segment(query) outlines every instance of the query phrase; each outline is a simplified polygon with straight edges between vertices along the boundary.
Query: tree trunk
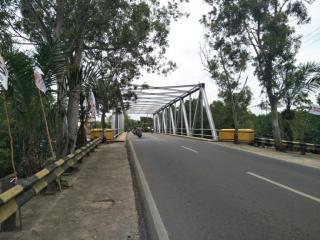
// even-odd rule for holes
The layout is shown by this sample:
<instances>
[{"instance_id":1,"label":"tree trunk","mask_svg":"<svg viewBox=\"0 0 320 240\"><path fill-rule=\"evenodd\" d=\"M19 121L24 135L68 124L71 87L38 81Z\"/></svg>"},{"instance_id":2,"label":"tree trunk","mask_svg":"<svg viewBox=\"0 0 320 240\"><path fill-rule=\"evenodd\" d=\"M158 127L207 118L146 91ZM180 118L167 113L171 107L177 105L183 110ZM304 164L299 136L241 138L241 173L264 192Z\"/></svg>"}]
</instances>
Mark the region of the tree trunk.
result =
<instances>
[{"instance_id":1,"label":"tree trunk","mask_svg":"<svg viewBox=\"0 0 320 240\"><path fill-rule=\"evenodd\" d=\"M86 130L84 124L84 122L81 122L77 135L77 145L76 143L77 148L79 148L85 145L86 143Z\"/></svg>"},{"instance_id":2,"label":"tree trunk","mask_svg":"<svg viewBox=\"0 0 320 240\"><path fill-rule=\"evenodd\" d=\"M65 156L66 155L66 151L64 151L64 146L67 142L67 121L65 121L66 112L65 99L64 100L65 93L63 85L64 80L64 76L59 76L58 78L57 91L58 92L57 97L57 109L55 117L56 131L56 155L57 159L58 159Z\"/></svg>"},{"instance_id":3,"label":"tree trunk","mask_svg":"<svg viewBox=\"0 0 320 240\"><path fill-rule=\"evenodd\" d=\"M106 128L106 124L105 117L106 113L104 109L102 109L101 124L101 125L103 129Z\"/></svg>"},{"instance_id":4,"label":"tree trunk","mask_svg":"<svg viewBox=\"0 0 320 240\"><path fill-rule=\"evenodd\" d=\"M234 144L238 144L239 142L238 134L239 126L239 121L238 112L236 106L237 102L236 104L232 99L232 109L234 125Z\"/></svg>"},{"instance_id":5,"label":"tree trunk","mask_svg":"<svg viewBox=\"0 0 320 240\"><path fill-rule=\"evenodd\" d=\"M81 81L79 73L80 68L83 49L83 43L81 39L77 39L76 42L74 52L76 53L71 58L70 82L69 83L69 97L67 114L68 122L68 135L67 154L71 153L75 150L78 130L79 114L80 97L81 89Z\"/></svg>"},{"instance_id":6,"label":"tree trunk","mask_svg":"<svg viewBox=\"0 0 320 240\"><path fill-rule=\"evenodd\" d=\"M85 123L86 117L85 109L83 105L83 102L80 96L80 102L81 100L80 107L81 111L80 112L80 126L77 135L77 141L76 146L77 148L81 147L86 144L87 140L86 135Z\"/></svg>"},{"instance_id":7,"label":"tree trunk","mask_svg":"<svg viewBox=\"0 0 320 240\"><path fill-rule=\"evenodd\" d=\"M281 136L279 124L278 111L277 107L278 103L278 98L275 96L274 91L272 71L272 59L275 59L271 56L269 56L264 71L264 81L266 89L267 94L269 99L271 109L272 123L272 130L274 142L276 150L280 151L284 151Z\"/></svg>"},{"instance_id":8,"label":"tree trunk","mask_svg":"<svg viewBox=\"0 0 320 240\"><path fill-rule=\"evenodd\" d=\"M280 151L284 151L283 145L282 142L280 130L279 123L277 107L278 101L273 99L271 96L271 98L269 97L271 107L272 123L272 129L275 146L276 150Z\"/></svg>"},{"instance_id":9,"label":"tree trunk","mask_svg":"<svg viewBox=\"0 0 320 240\"><path fill-rule=\"evenodd\" d=\"M68 120L68 139L67 150L67 154L71 153L75 150L77 137L78 130L79 112L80 95L81 87L80 82L76 84L76 86L70 91L69 96L69 98L67 114Z\"/></svg>"}]
</instances>

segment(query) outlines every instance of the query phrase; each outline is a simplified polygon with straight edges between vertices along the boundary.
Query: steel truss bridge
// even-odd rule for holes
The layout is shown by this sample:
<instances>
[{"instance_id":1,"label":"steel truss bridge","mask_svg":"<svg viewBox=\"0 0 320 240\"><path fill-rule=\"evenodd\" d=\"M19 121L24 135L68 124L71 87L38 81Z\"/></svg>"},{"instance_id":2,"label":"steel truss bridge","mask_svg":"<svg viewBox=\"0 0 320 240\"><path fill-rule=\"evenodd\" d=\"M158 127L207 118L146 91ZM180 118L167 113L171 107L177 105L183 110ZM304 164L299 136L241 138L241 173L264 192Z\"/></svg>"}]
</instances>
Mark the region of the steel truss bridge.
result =
<instances>
[{"instance_id":1,"label":"steel truss bridge","mask_svg":"<svg viewBox=\"0 0 320 240\"><path fill-rule=\"evenodd\" d=\"M160 87L153 86L133 85L134 89L133 91L136 96L136 100L129 100L124 103L129 104L128 114L153 115L153 127L155 132L169 134L178 134L190 136L196 136L210 138L217 141L217 135L212 114L205 90L205 83L200 83L195 85L164 86ZM204 118L206 121L207 128L204 128ZM196 100L195 110L192 102ZM206 120L204 117L204 112L206 115Z\"/></svg>"}]
</instances>

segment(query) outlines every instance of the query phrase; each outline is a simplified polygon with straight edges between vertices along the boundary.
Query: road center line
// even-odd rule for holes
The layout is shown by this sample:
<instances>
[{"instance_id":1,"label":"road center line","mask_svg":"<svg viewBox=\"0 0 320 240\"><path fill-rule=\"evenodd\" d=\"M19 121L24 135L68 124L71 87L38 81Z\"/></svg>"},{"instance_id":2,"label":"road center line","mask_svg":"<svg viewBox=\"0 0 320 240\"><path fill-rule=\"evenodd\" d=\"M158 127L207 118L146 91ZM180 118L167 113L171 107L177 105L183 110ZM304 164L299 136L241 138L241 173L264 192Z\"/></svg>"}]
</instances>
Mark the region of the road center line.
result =
<instances>
[{"instance_id":1,"label":"road center line","mask_svg":"<svg viewBox=\"0 0 320 240\"><path fill-rule=\"evenodd\" d=\"M184 146L181 146L181 148L183 148L192 152L197 153L199 152L195 150Z\"/></svg>"},{"instance_id":2,"label":"road center line","mask_svg":"<svg viewBox=\"0 0 320 240\"><path fill-rule=\"evenodd\" d=\"M316 197L310 195L294 189L290 187L284 185L277 182L264 177L251 172L246 172L247 174L260 179L277 186L287 190L293 192L306 198L310 199L319 203L320 203L320 199Z\"/></svg>"}]
</instances>

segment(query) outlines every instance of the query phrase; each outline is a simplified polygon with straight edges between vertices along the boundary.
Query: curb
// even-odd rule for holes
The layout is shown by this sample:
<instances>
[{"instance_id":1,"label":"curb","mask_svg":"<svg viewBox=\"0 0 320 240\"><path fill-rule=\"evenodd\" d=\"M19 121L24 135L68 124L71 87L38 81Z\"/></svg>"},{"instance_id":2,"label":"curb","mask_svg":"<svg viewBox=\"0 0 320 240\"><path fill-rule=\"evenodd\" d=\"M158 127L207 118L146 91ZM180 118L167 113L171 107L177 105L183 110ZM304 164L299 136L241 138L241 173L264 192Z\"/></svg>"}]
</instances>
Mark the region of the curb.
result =
<instances>
[{"instance_id":1,"label":"curb","mask_svg":"<svg viewBox=\"0 0 320 240\"><path fill-rule=\"evenodd\" d=\"M130 141L127 136L126 143L128 154L128 158L132 167L133 172L134 180L137 186L137 190L139 197L141 201L142 212L144 216L145 220L143 222L145 223L147 232L147 239L158 240L169 240L169 237L161 218L158 210L149 187L140 164L136 153L131 140Z\"/></svg>"}]
</instances>

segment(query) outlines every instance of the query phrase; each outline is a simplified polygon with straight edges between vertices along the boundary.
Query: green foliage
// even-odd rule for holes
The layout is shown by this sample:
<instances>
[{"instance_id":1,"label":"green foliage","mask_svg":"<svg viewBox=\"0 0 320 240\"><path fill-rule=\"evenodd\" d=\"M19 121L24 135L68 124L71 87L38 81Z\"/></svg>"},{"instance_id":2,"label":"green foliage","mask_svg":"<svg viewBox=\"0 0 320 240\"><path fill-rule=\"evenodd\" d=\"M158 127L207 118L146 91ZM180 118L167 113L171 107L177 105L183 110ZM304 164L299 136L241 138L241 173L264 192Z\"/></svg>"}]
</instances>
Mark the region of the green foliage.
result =
<instances>
[{"instance_id":1,"label":"green foliage","mask_svg":"<svg viewBox=\"0 0 320 240\"><path fill-rule=\"evenodd\" d=\"M140 117L140 126L145 130L143 131L148 131L153 128L153 118L147 117Z\"/></svg>"},{"instance_id":2,"label":"green foliage","mask_svg":"<svg viewBox=\"0 0 320 240\"><path fill-rule=\"evenodd\" d=\"M297 141L320 144L320 120L319 116L313 115L308 113L304 111L299 111L295 112L295 118L292 122L293 139Z\"/></svg>"},{"instance_id":3,"label":"green foliage","mask_svg":"<svg viewBox=\"0 0 320 240\"><path fill-rule=\"evenodd\" d=\"M48 149L46 137L44 130L44 124L39 101L38 91L35 86L33 78L33 60L25 54L9 47L3 54L7 62L7 66L9 70L9 91L0 93L3 95L6 94L10 123L13 135L14 145L14 158L17 165L20 176L30 175L41 167L48 154ZM0 134L3 140L0 144L1 158L1 165L0 176L8 175L12 171L8 153L9 149L7 128L3 108L3 98L1 98L1 119L3 119ZM53 99L49 92L44 100L45 110L50 117L53 109L52 105ZM50 129L54 130L53 122L49 120ZM28 166L29 169L25 169L24 166ZM47 119L53 119L49 117Z\"/></svg>"},{"instance_id":4,"label":"green foliage","mask_svg":"<svg viewBox=\"0 0 320 240\"><path fill-rule=\"evenodd\" d=\"M231 128L235 128L233 119L233 115L231 106L227 103L222 101L213 101L211 105L210 105L215 124L216 128L219 129ZM241 120L240 125L239 123L239 128L250 128L254 129L256 124L256 115L253 114L247 111L247 105L246 107L241 109L239 113L239 117Z\"/></svg>"},{"instance_id":5,"label":"green foliage","mask_svg":"<svg viewBox=\"0 0 320 240\"><path fill-rule=\"evenodd\" d=\"M288 130L285 125L287 120L284 118L279 119L281 130L282 137L286 140L299 141L317 144L320 144L320 117L315 115L309 114L307 111L297 110L291 110L289 114L293 115L290 119L290 130L292 131L290 137L288 134ZM241 112L240 116L242 120L239 128L249 128L254 129L256 137L263 137L272 138L271 112L266 115L256 115L247 111L245 107ZM235 128L232 120L232 113L231 109L225 102L221 101L213 101L211 105L211 109L215 123L217 129L230 128ZM286 114L284 111L282 114Z\"/></svg>"},{"instance_id":6,"label":"green foliage","mask_svg":"<svg viewBox=\"0 0 320 240\"><path fill-rule=\"evenodd\" d=\"M168 34L171 21L175 20L184 15L178 8L181 1L172 0L162 4L158 1L100 0L96 1L76 0L10 1L0 1L0 51L8 62L10 77L10 83L8 95L10 112L17 151L16 157L18 162L26 162L26 169L31 169L26 175L37 169L41 163L37 162L46 158L46 143L43 122L39 107L38 93L33 84L33 68L35 64L43 70L45 83L48 89L45 99L45 110L48 116L51 134L56 136L56 148L58 158L73 150L77 137L78 123L80 119L82 131L89 112L83 109L83 100L91 88L95 94L98 108L104 114L122 103L122 90L134 79L139 77L142 69L153 72L166 73L175 68L175 64L165 58L166 50L168 46ZM19 47L25 44L32 46L30 51L18 51Z\"/></svg>"},{"instance_id":7,"label":"green foliage","mask_svg":"<svg viewBox=\"0 0 320 240\"><path fill-rule=\"evenodd\" d=\"M300 46L300 36L295 35L295 30L290 23L290 19L294 19L298 25L308 23L310 19L307 12L306 3L310 3L313 1L283 0L276 1L272 0L259 1L251 0L239 0L235 1L223 0L205 0L213 8L208 14L203 17L202 22L208 29L206 36L209 39L216 39L215 43L211 42L211 46L214 46L217 50L219 45L231 42L239 49L248 55L252 62L257 77L268 96L272 114L272 118L273 136L277 149L282 150L281 137L277 108L279 101L283 100L289 88L295 88L296 82L298 78L286 74L295 70L295 57ZM299 102L306 98L301 93Z\"/></svg>"}]
</instances>

